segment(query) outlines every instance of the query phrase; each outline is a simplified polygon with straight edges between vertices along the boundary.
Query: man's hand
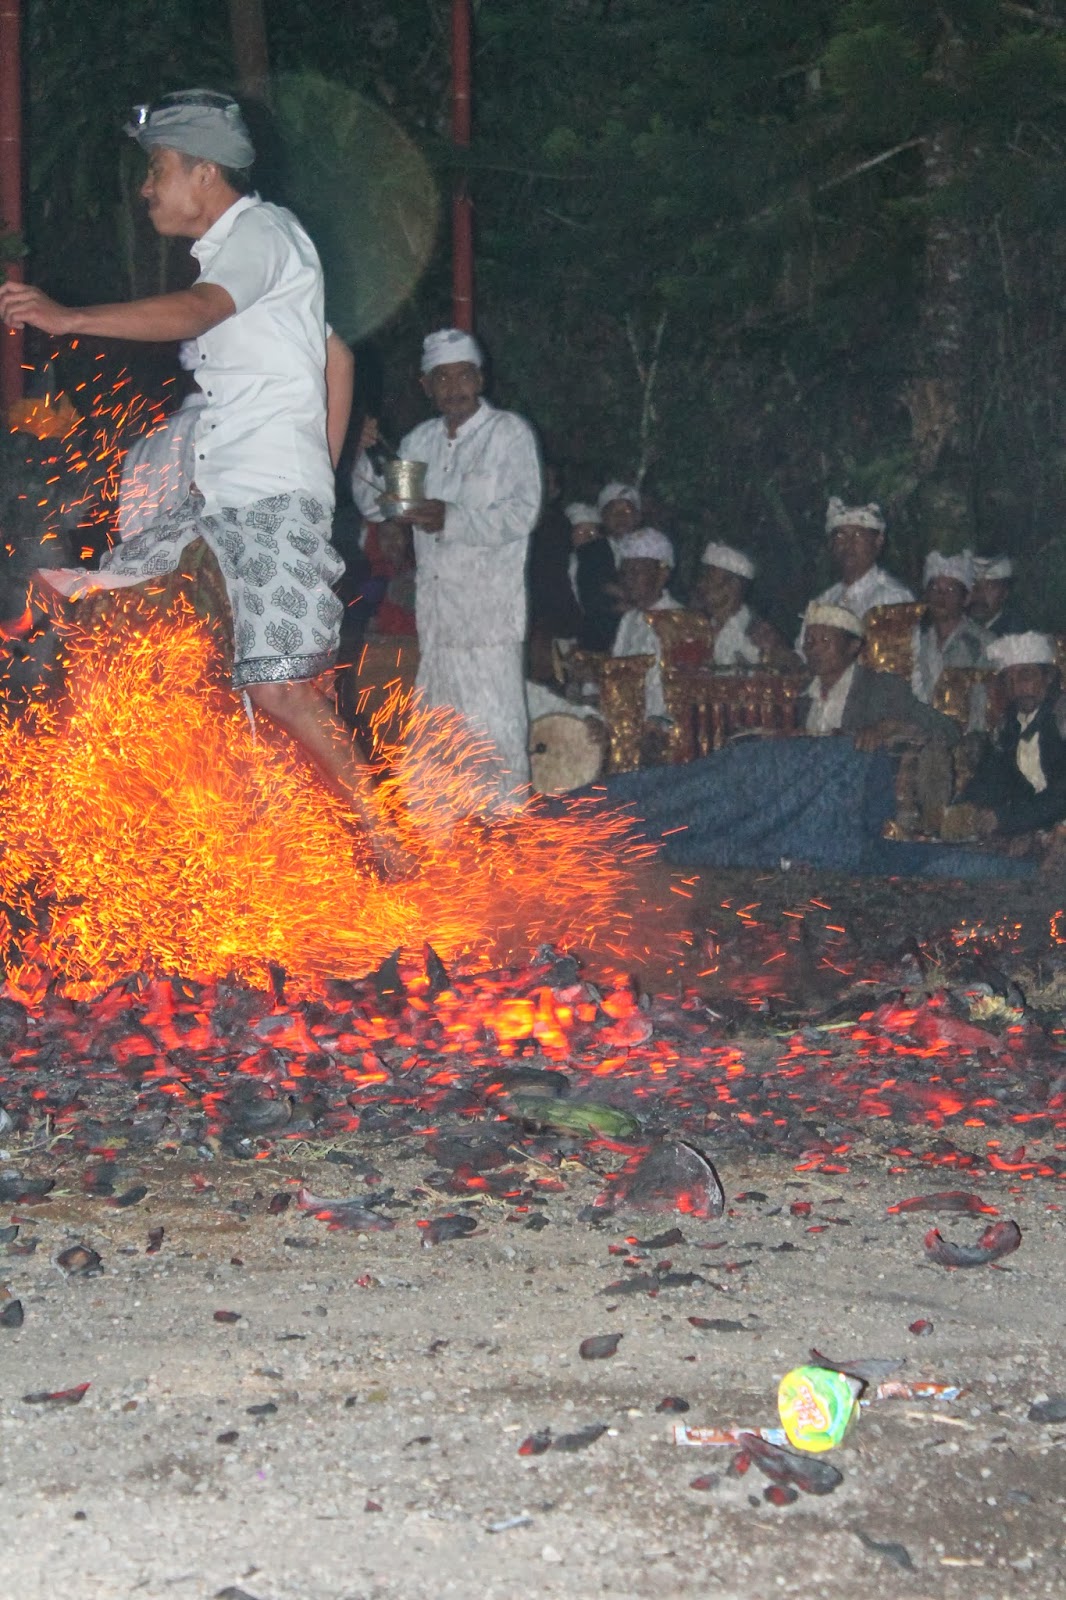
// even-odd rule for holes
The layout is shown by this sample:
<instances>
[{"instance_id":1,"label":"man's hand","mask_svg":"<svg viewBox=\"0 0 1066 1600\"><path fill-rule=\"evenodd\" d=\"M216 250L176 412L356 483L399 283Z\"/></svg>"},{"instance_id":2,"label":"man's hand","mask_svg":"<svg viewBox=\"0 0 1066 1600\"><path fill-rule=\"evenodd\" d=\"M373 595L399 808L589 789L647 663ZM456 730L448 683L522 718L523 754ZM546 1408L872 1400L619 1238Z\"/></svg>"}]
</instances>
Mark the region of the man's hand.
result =
<instances>
[{"instance_id":1,"label":"man's hand","mask_svg":"<svg viewBox=\"0 0 1066 1600\"><path fill-rule=\"evenodd\" d=\"M0 319L12 329L22 329L28 324L52 335L62 335L71 331L72 310L56 302L34 286L10 281L0 287Z\"/></svg>"},{"instance_id":2,"label":"man's hand","mask_svg":"<svg viewBox=\"0 0 1066 1600\"><path fill-rule=\"evenodd\" d=\"M0 319L17 329L30 324L49 334L122 339L150 342L167 342L199 337L235 314L235 303L227 290L213 283L197 283L187 289L123 303L84 307L62 307L33 286L11 283L0 286Z\"/></svg>"},{"instance_id":3,"label":"man's hand","mask_svg":"<svg viewBox=\"0 0 1066 1600\"><path fill-rule=\"evenodd\" d=\"M439 533L444 529L446 510L445 502L434 499L424 501L402 513L396 514L396 520L410 523L428 532Z\"/></svg>"}]
</instances>

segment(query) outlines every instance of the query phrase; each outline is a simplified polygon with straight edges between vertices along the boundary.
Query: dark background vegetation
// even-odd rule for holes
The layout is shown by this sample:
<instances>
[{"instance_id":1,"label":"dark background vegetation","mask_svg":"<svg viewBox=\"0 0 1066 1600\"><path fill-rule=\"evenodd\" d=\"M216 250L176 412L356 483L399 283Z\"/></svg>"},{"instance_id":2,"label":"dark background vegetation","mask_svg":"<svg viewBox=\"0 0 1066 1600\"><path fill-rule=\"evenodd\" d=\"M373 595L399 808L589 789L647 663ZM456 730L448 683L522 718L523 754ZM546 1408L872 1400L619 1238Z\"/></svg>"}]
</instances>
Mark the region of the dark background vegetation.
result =
<instances>
[{"instance_id":1,"label":"dark background vegetation","mask_svg":"<svg viewBox=\"0 0 1066 1600\"><path fill-rule=\"evenodd\" d=\"M1066 349L1066 4L1044 0L558 0L475 0L475 141L466 166L477 204L478 326L492 356L496 397L533 419L570 495L591 496L607 476L640 477L689 571L708 535L743 544L760 558L773 610L791 612L824 574L823 506L828 493L879 498L891 514L891 564L913 582L926 547L1008 550L1017 558L1035 621L1066 625L1066 420L1060 374ZM137 212L138 152L118 131L129 104L190 83L246 89L253 0L26 0L29 276L71 301L124 297L181 281L183 247L160 244ZM426 155L444 202L436 250L414 293L361 348L364 383L380 381L395 433L422 414L411 376L422 332L451 318L446 200L458 166L448 142L448 0L262 0L265 42L272 75L312 72L386 110ZM264 193L299 195L300 182L268 139ZM359 139L337 145L334 206L343 223ZM320 239L328 277L347 283L336 240ZM337 139L331 117L307 118L326 152ZM145 383L160 375L141 355Z\"/></svg>"}]
</instances>

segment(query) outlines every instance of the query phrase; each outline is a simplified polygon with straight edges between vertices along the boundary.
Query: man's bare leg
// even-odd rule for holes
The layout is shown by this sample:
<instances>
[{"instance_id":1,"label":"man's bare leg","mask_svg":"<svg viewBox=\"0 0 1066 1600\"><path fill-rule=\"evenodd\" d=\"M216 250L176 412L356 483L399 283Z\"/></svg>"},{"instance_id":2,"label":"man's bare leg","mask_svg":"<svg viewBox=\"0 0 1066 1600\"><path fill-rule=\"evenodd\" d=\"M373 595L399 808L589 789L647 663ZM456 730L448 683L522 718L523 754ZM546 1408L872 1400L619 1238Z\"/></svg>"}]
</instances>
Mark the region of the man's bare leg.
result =
<instances>
[{"instance_id":1,"label":"man's bare leg","mask_svg":"<svg viewBox=\"0 0 1066 1600\"><path fill-rule=\"evenodd\" d=\"M404 864L403 852L391 830L383 822L372 800L369 768L357 750L350 732L334 713L326 697L312 682L306 680L250 685L246 691L252 704L298 743L332 793L349 806L367 832L375 855L386 865L397 868Z\"/></svg>"}]
</instances>

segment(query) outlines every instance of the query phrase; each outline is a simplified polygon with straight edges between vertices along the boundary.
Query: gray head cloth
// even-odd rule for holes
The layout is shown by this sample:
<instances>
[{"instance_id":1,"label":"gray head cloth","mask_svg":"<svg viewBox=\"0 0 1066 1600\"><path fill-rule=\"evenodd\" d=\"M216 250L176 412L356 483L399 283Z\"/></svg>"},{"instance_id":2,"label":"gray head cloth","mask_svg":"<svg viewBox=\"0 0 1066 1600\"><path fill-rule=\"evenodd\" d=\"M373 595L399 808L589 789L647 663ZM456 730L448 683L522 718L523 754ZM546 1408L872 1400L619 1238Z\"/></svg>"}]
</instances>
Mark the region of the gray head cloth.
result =
<instances>
[{"instance_id":1,"label":"gray head cloth","mask_svg":"<svg viewBox=\"0 0 1066 1600\"><path fill-rule=\"evenodd\" d=\"M156 104L135 106L132 119L124 130L146 150L164 147L235 170L244 170L253 164L255 151L238 103L228 95L209 90L193 89L165 95Z\"/></svg>"}]
</instances>

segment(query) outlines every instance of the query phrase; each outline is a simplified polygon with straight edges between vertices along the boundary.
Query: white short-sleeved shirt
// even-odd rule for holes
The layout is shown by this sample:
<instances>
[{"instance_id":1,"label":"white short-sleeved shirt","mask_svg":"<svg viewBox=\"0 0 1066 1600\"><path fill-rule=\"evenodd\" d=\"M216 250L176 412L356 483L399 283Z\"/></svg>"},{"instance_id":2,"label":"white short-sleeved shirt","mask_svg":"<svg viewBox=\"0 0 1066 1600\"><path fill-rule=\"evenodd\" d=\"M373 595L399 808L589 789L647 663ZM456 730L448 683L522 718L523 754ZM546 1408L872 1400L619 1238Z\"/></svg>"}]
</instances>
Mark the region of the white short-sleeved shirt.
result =
<instances>
[{"instance_id":1,"label":"white short-sleeved shirt","mask_svg":"<svg viewBox=\"0 0 1066 1600\"><path fill-rule=\"evenodd\" d=\"M271 495L295 489L310 492L328 508L333 505L334 481L326 435L324 287L321 266L312 241L291 212L250 195L239 198L191 248L201 268L198 282L217 284L230 294L237 313L200 337L195 378L206 399L195 428L193 470L208 513L245 506Z\"/></svg>"}]
</instances>

